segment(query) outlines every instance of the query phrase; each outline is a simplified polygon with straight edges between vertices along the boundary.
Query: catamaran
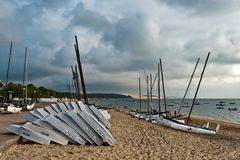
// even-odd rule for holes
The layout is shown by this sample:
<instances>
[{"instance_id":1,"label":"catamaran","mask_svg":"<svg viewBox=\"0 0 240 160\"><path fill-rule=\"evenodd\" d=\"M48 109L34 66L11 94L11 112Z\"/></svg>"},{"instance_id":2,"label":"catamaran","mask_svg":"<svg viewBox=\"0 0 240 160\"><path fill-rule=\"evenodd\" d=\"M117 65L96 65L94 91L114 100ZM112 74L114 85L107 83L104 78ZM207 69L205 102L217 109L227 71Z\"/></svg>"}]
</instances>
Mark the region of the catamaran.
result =
<instances>
[{"instance_id":1,"label":"catamaran","mask_svg":"<svg viewBox=\"0 0 240 160\"><path fill-rule=\"evenodd\" d=\"M208 59L210 55L210 51L207 56L207 58L204 65L198 85L196 91L191 107L190 112L189 114L186 122L183 120L178 120L175 118L168 115L166 103L165 91L164 84L162 67L161 58L160 61L161 73L162 81L162 85L164 97L165 111L165 113L160 113L160 103L161 102L159 102L159 114L157 115L156 113L155 115L151 114L148 113L147 115L142 113L139 113L134 111L130 112L130 115L134 116L132 117L140 118L140 117L148 121L170 127L171 128L183 131L188 132L203 134L211 134L209 135L215 134L219 131L220 125L219 123L214 130L209 128L209 123L205 124L202 126L190 125L189 122L190 117L193 107L195 103L196 98L200 85L206 66ZM194 71L192 75L183 99L180 105L180 108L181 108L188 89L195 71L196 67L198 63L199 59L198 59L197 63L194 69ZM158 75L160 75L159 73L160 69L158 64ZM179 108L178 115L180 111L181 110ZM160 98L160 94L159 95Z\"/></svg>"}]
</instances>

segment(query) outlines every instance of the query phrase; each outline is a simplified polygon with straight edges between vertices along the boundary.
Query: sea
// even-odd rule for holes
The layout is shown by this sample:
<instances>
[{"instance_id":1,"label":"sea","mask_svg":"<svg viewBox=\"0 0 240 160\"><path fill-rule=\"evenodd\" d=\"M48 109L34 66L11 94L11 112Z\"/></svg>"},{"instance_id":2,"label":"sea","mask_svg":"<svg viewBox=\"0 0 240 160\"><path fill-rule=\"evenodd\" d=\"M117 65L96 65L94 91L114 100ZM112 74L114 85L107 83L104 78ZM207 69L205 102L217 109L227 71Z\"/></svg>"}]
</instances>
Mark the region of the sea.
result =
<instances>
[{"instance_id":1,"label":"sea","mask_svg":"<svg viewBox=\"0 0 240 160\"><path fill-rule=\"evenodd\" d=\"M218 120L233 122L238 123L240 124L240 99L197 99L194 106L192 110L192 116L206 117ZM138 99L128 98L120 98L118 99L99 99L94 101L96 106L101 105L109 106L117 108L124 108L132 110L139 110L140 102ZM181 101L181 99L167 99L167 110L171 112L178 111ZM190 107L192 103L192 99L186 99L184 102L183 107L181 107L180 113L182 114L186 114L188 115L191 107ZM159 105L158 100L153 98L152 103L152 108L157 110L158 112ZM142 111L143 110L147 111L147 104L148 104L146 100L141 100ZM160 102L161 110L164 111L164 103L162 99ZM231 110L229 109L234 109L232 108L236 108L236 110Z\"/></svg>"}]
</instances>

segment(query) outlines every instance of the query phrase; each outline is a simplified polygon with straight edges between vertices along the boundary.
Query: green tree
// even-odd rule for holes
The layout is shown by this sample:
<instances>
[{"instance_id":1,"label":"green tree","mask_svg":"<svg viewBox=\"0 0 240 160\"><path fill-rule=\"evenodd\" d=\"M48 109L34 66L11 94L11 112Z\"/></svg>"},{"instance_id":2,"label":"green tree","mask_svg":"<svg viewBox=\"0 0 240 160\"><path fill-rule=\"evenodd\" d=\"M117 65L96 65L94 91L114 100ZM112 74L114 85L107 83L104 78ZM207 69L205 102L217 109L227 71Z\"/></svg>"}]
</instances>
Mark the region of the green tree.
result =
<instances>
[{"instance_id":1,"label":"green tree","mask_svg":"<svg viewBox=\"0 0 240 160\"><path fill-rule=\"evenodd\" d=\"M3 87L4 86L2 82L0 80L0 87Z\"/></svg>"}]
</instances>

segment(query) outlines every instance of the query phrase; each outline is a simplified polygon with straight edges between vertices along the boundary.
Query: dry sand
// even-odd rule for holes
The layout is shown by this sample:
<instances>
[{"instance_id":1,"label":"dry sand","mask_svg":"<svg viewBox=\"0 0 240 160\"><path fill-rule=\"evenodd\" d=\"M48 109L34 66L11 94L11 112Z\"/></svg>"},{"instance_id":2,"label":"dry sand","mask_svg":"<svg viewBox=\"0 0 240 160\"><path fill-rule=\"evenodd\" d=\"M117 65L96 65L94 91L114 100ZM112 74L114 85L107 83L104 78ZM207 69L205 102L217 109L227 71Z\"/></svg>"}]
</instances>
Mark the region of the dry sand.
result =
<instances>
[{"instance_id":1,"label":"dry sand","mask_svg":"<svg viewBox=\"0 0 240 160\"><path fill-rule=\"evenodd\" d=\"M218 135L211 136L187 133L175 130L156 124L151 123L131 117L125 113L114 110L111 110L111 118L112 127L110 130L116 140L116 145L112 147L108 146L82 145L71 145L62 146L57 144L45 145L39 145L31 142L27 142L16 145L14 145L0 154L0 160L31 159L57 159L67 160L74 159L149 159L174 159L178 160L193 159L213 159L240 160L240 125L223 122ZM206 120L202 119L194 119L195 123L201 124ZM210 126L216 127L217 121L210 121Z\"/></svg>"}]
</instances>

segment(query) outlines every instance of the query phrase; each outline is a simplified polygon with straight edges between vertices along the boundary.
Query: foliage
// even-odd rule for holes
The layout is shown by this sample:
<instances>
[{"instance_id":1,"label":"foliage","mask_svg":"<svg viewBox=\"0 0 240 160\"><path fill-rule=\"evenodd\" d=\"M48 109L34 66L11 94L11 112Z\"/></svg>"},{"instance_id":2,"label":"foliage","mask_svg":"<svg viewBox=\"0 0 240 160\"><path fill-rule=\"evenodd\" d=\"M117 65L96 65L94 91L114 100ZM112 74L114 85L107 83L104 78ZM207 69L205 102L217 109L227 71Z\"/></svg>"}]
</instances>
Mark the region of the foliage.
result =
<instances>
[{"instance_id":1,"label":"foliage","mask_svg":"<svg viewBox=\"0 0 240 160\"><path fill-rule=\"evenodd\" d=\"M0 88L4 86L2 82L0 80Z\"/></svg>"},{"instance_id":2,"label":"foliage","mask_svg":"<svg viewBox=\"0 0 240 160\"><path fill-rule=\"evenodd\" d=\"M71 93L65 92L58 92L51 89L46 88L42 86L38 87L37 87L32 84L28 84L27 87L27 92L28 98L34 98L35 96L38 98L47 97L66 98L64 97L71 98ZM13 97L23 98L26 92L26 86L22 86L22 84L15 84L11 82L2 90L0 90L0 95L7 97L9 91L11 91L13 95ZM131 96L126 96L121 94L117 94L109 93L110 94L102 93L92 93L87 95L88 98L131 98ZM81 98L83 97L81 94ZM73 94L72 94L73 96L75 95Z\"/></svg>"}]
</instances>

